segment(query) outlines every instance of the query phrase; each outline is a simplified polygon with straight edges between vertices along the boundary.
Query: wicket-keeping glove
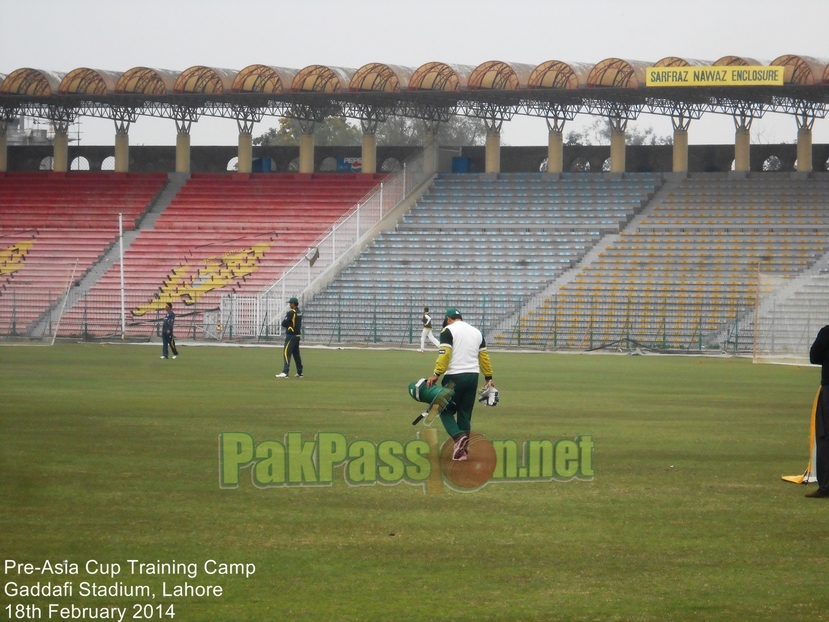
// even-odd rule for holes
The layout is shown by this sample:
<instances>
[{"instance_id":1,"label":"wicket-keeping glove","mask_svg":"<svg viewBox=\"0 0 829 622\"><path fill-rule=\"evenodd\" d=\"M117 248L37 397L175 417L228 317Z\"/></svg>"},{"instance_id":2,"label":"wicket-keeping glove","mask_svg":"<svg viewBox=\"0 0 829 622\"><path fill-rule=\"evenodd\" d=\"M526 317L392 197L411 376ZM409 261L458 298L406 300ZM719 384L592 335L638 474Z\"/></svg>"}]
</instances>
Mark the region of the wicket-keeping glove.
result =
<instances>
[{"instance_id":1,"label":"wicket-keeping glove","mask_svg":"<svg viewBox=\"0 0 829 622\"><path fill-rule=\"evenodd\" d=\"M493 407L497 405L499 401L499 392L493 385L485 385L479 393L478 402L482 403L486 406L491 406Z\"/></svg>"}]
</instances>

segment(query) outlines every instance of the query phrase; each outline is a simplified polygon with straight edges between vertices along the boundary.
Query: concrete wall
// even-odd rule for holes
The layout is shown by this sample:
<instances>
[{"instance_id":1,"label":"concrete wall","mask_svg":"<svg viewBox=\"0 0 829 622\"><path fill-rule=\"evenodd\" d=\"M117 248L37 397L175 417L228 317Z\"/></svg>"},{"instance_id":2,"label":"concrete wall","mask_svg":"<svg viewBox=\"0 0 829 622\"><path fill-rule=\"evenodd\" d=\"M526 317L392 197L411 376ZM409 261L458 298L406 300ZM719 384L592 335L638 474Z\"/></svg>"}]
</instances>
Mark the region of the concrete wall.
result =
<instances>
[{"instance_id":1,"label":"concrete wall","mask_svg":"<svg viewBox=\"0 0 829 622\"><path fill-rule=\"evenodd\" d=\"M654 146L626 146L626 171L631 172L670 172L672 168L672 147L668 145ZM129 150L129 171L134 172L175 172L176 155L174 146L132 146ZM730 171L734 155L734 145L690 145L688 159L690 172ZM537 172L541 163L547 156L547 146L501 147L500 168L502 172ZM237 156L237 146L191 147L191 172L225 172L229 161ZM750 147L750 171L763 171L763 161L773 155L780 159L784 171L793 171L797 153L796 144L757 144ZM8 171L38 171L42 159L53 156L52 146L8 146ZM574 163L580 159L589 163L591 172L601 172L603 163L610 155L610 146L564 146L564 171L571 171ZM100 171L103 160L114 155L114 146L69 146L69 163L79 156L87 157L91 171ZM253 158L270 157L274 161L278 172L286 172L291 161L299 156L299 147L253 147ZM324 159L331 157L361 157L361 147L318 147L314 151L315 171L319 171ZM401 162L417 151L418 147L377 147L378 173L387 158L394 158ZM461 155L471 159L471 172L485 172L485 146L461 148ZM829 158L829 145L813 145L813 170L825 171ZM451 158L441 158L441 170L451 171Z\"/></svg>"},{"instance_id":2,"label":"concrete wall","mask_svg":"<svg viewBox=\"0 0 829 622\"><path fill-rule=\"evenodd\" d=\"M673 165L673 149L671 145L652 146L626 146L626 172L671 172ZM690 172L725 172L731 170L735 150L733 145L689 145L688 159ZM547 146L532 147L501 147L501 172L538 171L542 162L547 156ZM762 171L764 161L771 156L776 156L782 163L781 171L793 171L797 155L797 146L793 144L769 145L751 145L750 160L751 171ZM601 172L605 160L610 157L610 146L564 146L563 171L570 171L577 160L585 161L590 164L589 172ZM463 147L462 155L471 159L471 172L485 172L485 147ZM829 159L829 145L813 145L813 166L816 171L827 170L826 166Z\"/></svg>"},{"instance_id":3,"label":"concrete wall","mask_svg":"<svg viewBox=\"0 0 829 622\"><path fill-rule=\"evenodd\" d=\"M167 146L131 146L129 150L129 172L174 172L176 165L175 145ZM237 146L193 146L190 150L190 167L192 172L227 172L228 162L239 155ZM53 155L52 146L8 146L8 171L38 171L42 160ZM114 146L69 146L69 163L81 155L89 161L89 171L100 171L102 164L107 157L116 155ZM286 172L292 160L299 157L299 147L263 147L253 146L253 158L270 157L275 162L277 172ZM329 157L361 157L361 147L318 147L314 151L315 171L319 171L324 160ZM377 147L377 162L378 172L382 172L381 167L386 158L395 158L401 163L417 151L419 147Z\"/></svg>"}]
</instances>

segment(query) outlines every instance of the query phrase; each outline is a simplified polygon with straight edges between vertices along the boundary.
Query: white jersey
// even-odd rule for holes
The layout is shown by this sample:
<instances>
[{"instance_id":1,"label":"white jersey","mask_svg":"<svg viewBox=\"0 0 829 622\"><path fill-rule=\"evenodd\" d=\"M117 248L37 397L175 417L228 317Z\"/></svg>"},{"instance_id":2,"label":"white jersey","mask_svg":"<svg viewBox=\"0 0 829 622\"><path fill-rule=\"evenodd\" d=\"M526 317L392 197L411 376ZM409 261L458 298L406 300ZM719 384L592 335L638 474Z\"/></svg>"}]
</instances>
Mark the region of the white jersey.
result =
<instances>
[{"instance_id":1,"label":"white jersey","mask_svg":"<svg viewBox=\"0 0 829 622\"><path fill-rule=\"evenodd\" d=\"M441 337L441 348L448 346L451 347L451 357L445 374L473 373L480 373L479 358L479 351L486 348L482 333L475 327L461 320L457 320L443 328ZM450 331L451 339L448 343L443 333L443 331Z\"/></svg>"}]
</instances>

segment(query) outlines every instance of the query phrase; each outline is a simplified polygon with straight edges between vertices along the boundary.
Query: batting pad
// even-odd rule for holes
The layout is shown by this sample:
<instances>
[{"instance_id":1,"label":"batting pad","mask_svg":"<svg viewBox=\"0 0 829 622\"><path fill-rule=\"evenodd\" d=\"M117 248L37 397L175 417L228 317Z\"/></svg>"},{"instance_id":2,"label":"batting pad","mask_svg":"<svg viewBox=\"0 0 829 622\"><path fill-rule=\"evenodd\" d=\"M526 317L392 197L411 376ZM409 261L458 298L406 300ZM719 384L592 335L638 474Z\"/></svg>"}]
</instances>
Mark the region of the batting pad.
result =
<instances>
[{"instance_id":1,"label":"batting pad","mask_svg":"<svg viewBox=\"0 0 829 622\"><path fill-rule=\"evenodd\" d=\"M450 381L446 386L441 386L436 384L431 387L427 386L425 377L409 384L409 393L413 399L417 401L430 404L427 410L417 419L412 423L417 424L420 420L424 420L425 425L429 426L432 422L451 401L454 394L454 383Z\"/></svg>"}]
</instances>

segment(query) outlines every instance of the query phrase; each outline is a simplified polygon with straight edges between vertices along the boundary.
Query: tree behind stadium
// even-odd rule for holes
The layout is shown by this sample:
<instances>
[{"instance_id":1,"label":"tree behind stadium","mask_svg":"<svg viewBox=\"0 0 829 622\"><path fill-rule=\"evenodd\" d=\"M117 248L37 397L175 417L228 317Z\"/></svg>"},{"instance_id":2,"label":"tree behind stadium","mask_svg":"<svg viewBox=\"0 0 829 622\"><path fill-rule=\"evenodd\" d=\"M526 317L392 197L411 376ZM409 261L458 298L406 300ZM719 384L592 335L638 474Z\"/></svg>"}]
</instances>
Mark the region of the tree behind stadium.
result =
<instances>
[{"instance_id":1,"label":"tree behind stadium","mask_svg":"<svg viewBox=\"0 0 829 622\"><path fill-rule=\"evenodd\" d=\"M484 125L480 120L455 115L447 122L440 123L438 127L438 143L447 146L471 146L484 144L486 134ZM394 146L410 146L423 144L425 127L422 121L403 117L389 117L387 121L378 124L376 136L379 145ZM341 117L330 117L323 123L317 123L314 134L315 144L319 146L357 146L361 144L363 133L359 125ZM298 146L301 130L299 122L293 119L279 118L279 128L269 128L267 132L253 139L253 145L270 146Z\"/></svg>"}]
</instances>

